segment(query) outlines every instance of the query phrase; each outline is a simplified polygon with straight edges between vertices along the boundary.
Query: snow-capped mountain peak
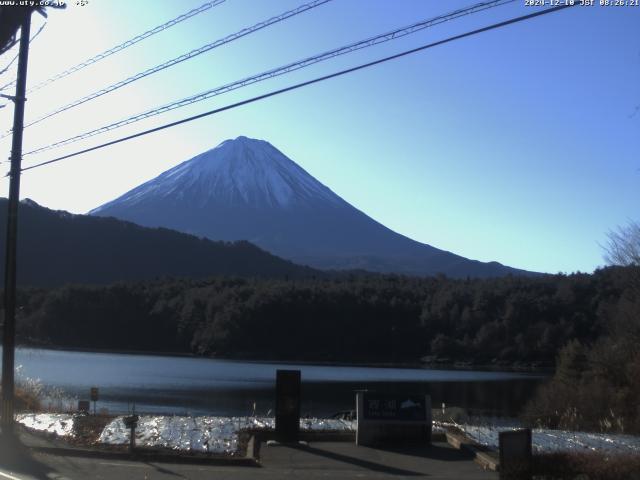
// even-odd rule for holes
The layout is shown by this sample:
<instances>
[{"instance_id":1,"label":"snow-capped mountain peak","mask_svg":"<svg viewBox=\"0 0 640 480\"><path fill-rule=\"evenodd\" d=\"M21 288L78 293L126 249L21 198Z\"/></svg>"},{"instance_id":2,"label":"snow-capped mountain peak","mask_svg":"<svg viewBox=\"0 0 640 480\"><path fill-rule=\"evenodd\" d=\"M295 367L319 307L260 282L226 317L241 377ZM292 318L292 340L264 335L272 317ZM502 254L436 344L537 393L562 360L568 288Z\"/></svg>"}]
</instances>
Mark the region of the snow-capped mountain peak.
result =
<instances>
[{"instance_id":1,"label":"snow-capped mountain peak","mask_svg":"<svg viewBox=\"0 0 640 480\"><path fill-rule=\"evenodd\" d=\"M223 142L216 147L180 164L138 187L116 200L121 204L133 206L150 195L178 199L186 198L203 208L212 202L230 204L241 204L255 208L271 207L290 208L302 205L308 205L318 201L341 202L340 198L268 142L240 136ZM90 212L99 214L109 203Z\"/></svg>"},{"instance_id":2,"label":"snow-capped mountain peak","mask_svg":"<svg viewBox=\"0 0 640 480\"><path fill-rule=\"evenodd\" d=\"M330 269L363 269L411 274L433 274L441 272L454 276L492 276L515 272L499 264L476 262L413 240L390 230L343 200L268 142L241 136L221 143L216 147L180 164L89 213L100 216L111 216L151 227L164 227L215 240L247 240L272 253L303 264Z\"/></svg>"}]
</instances>

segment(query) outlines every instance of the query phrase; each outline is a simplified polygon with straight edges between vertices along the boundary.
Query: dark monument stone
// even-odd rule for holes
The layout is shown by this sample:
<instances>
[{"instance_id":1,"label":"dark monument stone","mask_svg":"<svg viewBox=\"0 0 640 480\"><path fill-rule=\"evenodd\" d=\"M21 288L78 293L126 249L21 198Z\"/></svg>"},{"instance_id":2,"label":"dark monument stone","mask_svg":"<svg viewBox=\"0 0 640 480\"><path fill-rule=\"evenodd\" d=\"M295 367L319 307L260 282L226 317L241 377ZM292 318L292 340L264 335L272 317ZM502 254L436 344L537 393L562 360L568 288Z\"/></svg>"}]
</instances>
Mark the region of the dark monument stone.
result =
<instances>
[{"instance_id":1,"label":"dark monument stone","mask_svg":"<svg viewBox=\"0 0 640 480\"><path fill-rule=\"evenodd\" d=\"M300 418L301 398L301 374L300 370L277 370L276 375L276 398L275 407L276 415L275 419L276 439L281 442L296 442L298 439Z\"/></svg>"},{"instance_id":2,"label":"dark monument stone","mask_svg":"<svg viewBox=\"0 0 640 480\"><path fill-rule=\"evenodd\" d=\"M532 438L530 429L519 429L519 430L500 432L499 437L500 477L501 480L523 479L531 479L532 473Z\"/></svg>"},{"instance_id":3,"label":"dark monument stone","mask_svg":"<svg viewBox=\"0 0 640 480\"><path fill-rule=\"evenodd\" d=\"M84 413L88 413L90 409L90 402L87 400L79 400L78 403L78 411Z\"/></svg>"}]
</instances>

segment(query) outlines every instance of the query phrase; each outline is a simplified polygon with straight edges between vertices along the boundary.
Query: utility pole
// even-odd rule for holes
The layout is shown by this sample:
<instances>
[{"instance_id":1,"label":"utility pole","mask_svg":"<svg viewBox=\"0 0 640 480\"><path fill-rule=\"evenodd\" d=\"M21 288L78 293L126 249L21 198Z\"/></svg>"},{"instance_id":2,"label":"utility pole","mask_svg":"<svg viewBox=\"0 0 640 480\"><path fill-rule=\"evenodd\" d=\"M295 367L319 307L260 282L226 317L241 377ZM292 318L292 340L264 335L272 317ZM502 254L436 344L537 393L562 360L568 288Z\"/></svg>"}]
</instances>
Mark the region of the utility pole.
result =
<instances>
[{"instance_id":1,"label":"utility pole","mask_svg":"<svg viewBox=\"0 0 640 480\"><path fill-rule=\"evenodd\" d=\"M30 33L31 11L25 11L25 16L21 24L21 32L16 89L16 94L12 99L14 103L14 116L11 159L9 198L8 205L4 292L4 309L5 313L3 335L2 370L2 413L0 423L4 437L14 434L14 386L15 364L15 324L16 302L16 268L17 246L17 228L21 167L22 147L27 68Z\"/></svg>"}]
</instances>

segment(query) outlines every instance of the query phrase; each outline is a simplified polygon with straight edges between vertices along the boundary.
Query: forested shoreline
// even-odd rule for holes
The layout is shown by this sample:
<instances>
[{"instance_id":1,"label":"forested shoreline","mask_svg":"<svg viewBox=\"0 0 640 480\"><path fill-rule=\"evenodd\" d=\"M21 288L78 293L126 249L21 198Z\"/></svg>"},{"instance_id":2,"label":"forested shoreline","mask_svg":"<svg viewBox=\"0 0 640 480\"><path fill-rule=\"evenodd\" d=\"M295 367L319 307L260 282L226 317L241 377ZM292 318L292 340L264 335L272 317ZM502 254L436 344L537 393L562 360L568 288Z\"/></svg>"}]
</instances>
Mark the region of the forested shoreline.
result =
<instances>
[{"instance_id":1,"label":"forested shoreline","mask_svg":"<svg viewBox=\"0 0 640 480\"><path fill-rule=\"evenodd\" d=\"M246 359L388 363L430 361L509 365L521 362L538 365L552 365L560 349L573 339L589 345L606 332L612 318L626 295L633 267L611 267L587 274L457 280L444 277L422 278L377 275L314 279L266 279L214 278L206 280L165 279L100 286L70 285L53 289L26 289L19 292L18 339L20 344L77 348L180 353Z\"/></svg>"},{"instance_id":2,"label":"forested shoreline","mask_svg":"<svg viewBox=\"0 0 640 480\"><path fill-rule=\"evenodd\" d=\"M283 279L212 278L207 280L173 279L114 284L107 286L69 285L53 289L21 289L18 296L17 337L19 345L90 350L183 354L233 359L333 363L405 364L430 363L515 367L556 367L555 376L526 407L524 419L532 425L577 429L640 432L640 411L637 406L640 391L640 267L608 267L589 274L555 275L456 280L444 277L422 278L382 275L344 275L331 278Z\"/></svg>"}]
</instances>

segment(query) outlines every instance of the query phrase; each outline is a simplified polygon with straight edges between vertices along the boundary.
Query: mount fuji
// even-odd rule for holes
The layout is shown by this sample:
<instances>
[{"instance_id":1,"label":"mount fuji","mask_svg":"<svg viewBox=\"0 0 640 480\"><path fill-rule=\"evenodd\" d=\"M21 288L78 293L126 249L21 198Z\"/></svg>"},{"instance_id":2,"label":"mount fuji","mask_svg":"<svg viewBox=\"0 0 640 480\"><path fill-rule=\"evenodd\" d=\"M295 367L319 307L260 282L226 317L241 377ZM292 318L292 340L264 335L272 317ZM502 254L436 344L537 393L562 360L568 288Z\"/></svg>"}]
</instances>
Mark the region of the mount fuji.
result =
<instances>
[{"instance_id":1,"label":"mount fuji","mask_svg":"<svg viewBox=\"0 0 640 480\"><path fill-rule=\"evenodd\" d=\"M349 204L269 143L241 136L232 140L226 140L216 147L176 166L114 200L91 211L90 215L114 217L150 227L164 227L216 240L247 240L274 254L293 261L323 269L358 269L416 275L431 275L442 273L452 277L492 277L510 274L530 274L495 262L485 263L468 259L413 240L389 229Z\"/></svg>"}]
</instances>

